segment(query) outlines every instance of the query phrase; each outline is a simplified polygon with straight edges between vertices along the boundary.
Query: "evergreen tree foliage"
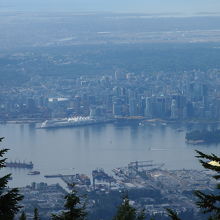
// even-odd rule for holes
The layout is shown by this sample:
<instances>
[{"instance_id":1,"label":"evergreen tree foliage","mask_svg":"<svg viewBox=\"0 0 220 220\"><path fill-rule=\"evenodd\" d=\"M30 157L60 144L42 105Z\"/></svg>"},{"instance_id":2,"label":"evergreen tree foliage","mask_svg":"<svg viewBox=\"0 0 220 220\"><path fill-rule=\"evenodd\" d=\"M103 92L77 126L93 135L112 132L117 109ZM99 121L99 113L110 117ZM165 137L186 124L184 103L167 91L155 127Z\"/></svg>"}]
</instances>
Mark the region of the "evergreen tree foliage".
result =
<instances>
[{"instance_id":1,"label":"evergreen tree foliage","mask_svg":"<svg viewBox=\"0 0 220 220\"><path fill-rule=\"evenodd\" d=\"M19 216L19 220L26 220L26 215L24 211L23 211L20 217Z\"/></svg>"},{"instance_id":2,"label":"evergreen tree foliage","mask_svg":"<svg viewBox=\"0 0 220 220\"><path fill-rule=\"evenodd\" d=\"M143 211L142 209L139 215L138 215L136 219L139 220L144 220L146 217L144 208ZM151 218L151 220L152 220L152 219Z\"/></svg>"},{"instance_id":3,"label":"evergreen tree foliage","mask_svg":"<svg viewBox=\"0 0 220 220\"><path fill-rule=\"evenodd\" d=\"M73 188L75 187L73 184L72 188L73 186L72 192L65 196L66 201L64 207L66 211L64 211L59 215L54 215L53 213L52 218L54 220L83 220L85 219L87 214L85 208L86 210L85 201L82 205L81 200L81 199L78 195L76 190Z\"/></svg>"},{"instance_id":4,"label":"evergreen tree foliage","mask_svg":"<svg viewBox=\"0 0 220 220\"><path fill-rule=\"evenodd\" d=\"M34 216L33 220L40 220L38 210L36 207L34 210Z\"/></svg>"},{"instance_id":5,"label":"evergreen tree foliage","mask_svg":"<svg viewBox=\"0 0 220 220\"><path fill-rule=\"evenodd\" d=\"M136 209L129 204L129 200L128 195L125 195L123 198L122 204L119 206L115 217L114 216L114 220L144 220L145 218L145 213L143 209L139 215L138 216Z\"/></svg>"},{"instance_id":6,"label":"evergreen tree foliage","mask_svg":"<svg viewBox=\"0 0 220 220\"><path fill-rule=\"evenodd\" d=\"M171 209L167 209L168 216L173 220L181 220L178 216L176 212Z\"/></svg>"},{"instance_id":7,"label":"evergreen tree foliage","mask_svg":"<svg viewBox=\"0 0 220 220\"><path fill-rule=\"evenodd\" d=\"M0 177L0 219L8 220L12 220L15 214L18 212L21 207L18 203L23 199L23 196L19 194L19 190L17 188L9 189L7 187L8 182L11 176L11 174L9 174L2 177ZM0 158L2 158L4 159L0 159L0 169L5 167L5 163L6 159L7 158L3 158L4 155L8 150L9 149L1 149L0 152ZM0 142L3 142L1 141L5 138L0 138Z\"/></svg>"},{"instance_id":8,"label":"evergreen tree foliage","mask_svg":"<svg viewBox=\"0 0 220 220\"><path fill-rule=\"evenodd\" d=\"M198 155L195 157L200 158L200 163L201 163L203 167L217 173L212 177L218 181L216 188L216 192L215 194L211 193L207 194L203 192L199 191L195 191L195 195L197 196L198 200L196 203L199 208L204 212L202 213L210 213L211 215L209 219L211 220L215 220L220 219L220 181L219 183L220 177L220 157L219 157L214 154L205 154L199 151L196 151Z\"/></svg>"}]
</instances>

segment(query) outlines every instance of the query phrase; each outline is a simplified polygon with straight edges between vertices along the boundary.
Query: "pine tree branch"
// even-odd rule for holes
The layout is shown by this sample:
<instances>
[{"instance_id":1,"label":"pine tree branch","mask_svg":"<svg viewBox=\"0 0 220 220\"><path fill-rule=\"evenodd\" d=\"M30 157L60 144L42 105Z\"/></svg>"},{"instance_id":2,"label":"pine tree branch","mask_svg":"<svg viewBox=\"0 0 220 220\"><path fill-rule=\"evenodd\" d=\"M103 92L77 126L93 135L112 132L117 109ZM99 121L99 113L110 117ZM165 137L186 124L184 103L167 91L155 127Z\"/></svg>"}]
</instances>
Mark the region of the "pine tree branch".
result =
<instances>
[{"instance_id":1,"label":"pine tree branch","mask_svg":"<svg viewBox=\"0 0 220 220\"><path fill-rule=\"evenodd\" d=\"M11 176L11 174L8 174L0 178L0 196L2 192L6 187L8 182Z\"/></svg>"},{"instance_id":2,"label":"pine tree branch","mask_svg":"<svg viewBox=\"0 0 220 220\"><path fill-rule=\"evenodd\" d=\"M194 193L198 200L196 203L196 205L200 208L203 213L211 213L209 220L215 220L220 219L220 195L216 193L216 194L211 193L207 194L203 192L199 191L195 191ZM219 180L220 178L220 157L219 157L214 154L209 154L211 155L205 154L203 153L197 150L196 151L198 155L195 157L200 158L199 162L201 163L204 168L216 172L216 175L213 176L214 179ZM217 183L216 188L218 190L220 190L220 183ZM209 163L213 161L217 163L215 166L215 163Z\"/></svg>"},{"instance_id":3,"label":"pine tree branch","mask_svg":"<svg viewBox=\"0 0 220 220\"><path fill-rule=\"evenodd\" d=\"M195 150L198 155L197 154L196 158L201 158L213 161L220 162L220 158L214 154L209 155L207 154L202 153L201 151Z\"/></svg>"},{"instance_id":4,"label":"pine tree branch","mask_svg":"<svg viewBox=\"0 0 220 220\"><path fill-rule=\"evenodd\" d=\"M178 214L174 211L173 210L168 208L169 209L166 209L168 216L173 220L181 220L178 216Z\"/></svg>"},{"instance_id":5,"label":"pine tree branch","mask_svg":"<svg viewBox=\"0 0 220 220\"><path fill-rule=\"evenodd\" d=\"M0 219L4 220L9 219L13 219L15 214L19 211L21 207L18 203L23 199L23 196L19 194L19 192L18 188L8 189L7 186L9 180L11 176L11 174L9 174L2 177L0 177ZM5 167L5 162L7 158L3 158L4 154L9 150L5 148L6 149L0 149L0 159L1 157L0 164L0 169L4 167ZM5 138L0 138L0 142L3 142L1 141Z\"/></svg>"}]
</instances>

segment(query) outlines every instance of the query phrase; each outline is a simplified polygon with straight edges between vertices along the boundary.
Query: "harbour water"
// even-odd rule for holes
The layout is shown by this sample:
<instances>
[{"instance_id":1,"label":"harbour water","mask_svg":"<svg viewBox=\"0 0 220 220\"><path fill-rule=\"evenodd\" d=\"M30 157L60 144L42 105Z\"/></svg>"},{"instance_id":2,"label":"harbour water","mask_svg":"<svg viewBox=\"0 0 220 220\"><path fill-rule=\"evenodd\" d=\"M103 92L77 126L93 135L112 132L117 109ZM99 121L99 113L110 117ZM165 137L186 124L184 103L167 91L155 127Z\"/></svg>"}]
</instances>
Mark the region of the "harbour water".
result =
<instances>
[{"instance_id":1,"label":"harbour water","mask_svg":"<svg viewBox=\"0 0 220 220\"><path fill-rule=\"evenodd\" d=\"M157 124L152 124L143 126L107 124L96 125L81 127L53 129L36 129L36 124L0 124L0 136L6 137L0 146L11 149L6 155L9 161L32 161L34 165L34 170L41 171L40 175L33 176L27 175L30 170L6 168L0 173L12 173L13 179L10 183L10 186L24 186L34 181L37 182L57 183L60 179L46 179L43 175L83 173L90 175L93 169L98 168L103 168L108 172L117 167L126 166L129 162L134 161L152 160L157 163L164 163L166 169L202 169L199 163L195 156L195 149L208 153L213 153L220 154L220 145L198 146L189 145L185 143L185 134L187 130L187 126L181 126Z\"/></svg>"}]
</instances>

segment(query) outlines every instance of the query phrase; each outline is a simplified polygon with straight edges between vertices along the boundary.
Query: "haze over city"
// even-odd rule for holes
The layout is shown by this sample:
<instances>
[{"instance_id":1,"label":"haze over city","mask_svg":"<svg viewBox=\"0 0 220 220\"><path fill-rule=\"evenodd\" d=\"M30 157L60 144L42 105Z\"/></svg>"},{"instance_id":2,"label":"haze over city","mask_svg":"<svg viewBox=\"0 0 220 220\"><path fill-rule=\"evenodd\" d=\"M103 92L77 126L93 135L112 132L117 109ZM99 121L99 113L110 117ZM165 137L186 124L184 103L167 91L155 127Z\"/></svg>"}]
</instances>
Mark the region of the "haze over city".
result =
<instances>
[{"instance_id":1,"label":"haze over city","mask_svg":"<svg viewBox=\"0 0 220 220\"><path fill-rule=\"evenodd\" d=\"M217 194L216 180L212 178L213 172L205 170L196 156L200 155L209 169L218 171L220 148L220 0L111 0L0 0L0 139L1 149L8 147L8 152L0 151L1 159L7 158L4 168L0 166L0 188L4 189L0 194L0 220L10 219L67 219L66 215L75 216L74 210L80 211L80 220L125 220L128 213L120 210L130 210L131 220L167 220L174 215L183 220L206 220L209 215L218 220L220 216L211 206L207 215L202 214L202 208L196 202L202 198L194 195L203 192ZM4 194L14 187L18 187L16 202L11 215L1 205ZM66 204L72 199L79 199L80 204ZM9 182L1 181L7 173L11 173L11 177L5 177Z\"/></svg>"}]
</instances>

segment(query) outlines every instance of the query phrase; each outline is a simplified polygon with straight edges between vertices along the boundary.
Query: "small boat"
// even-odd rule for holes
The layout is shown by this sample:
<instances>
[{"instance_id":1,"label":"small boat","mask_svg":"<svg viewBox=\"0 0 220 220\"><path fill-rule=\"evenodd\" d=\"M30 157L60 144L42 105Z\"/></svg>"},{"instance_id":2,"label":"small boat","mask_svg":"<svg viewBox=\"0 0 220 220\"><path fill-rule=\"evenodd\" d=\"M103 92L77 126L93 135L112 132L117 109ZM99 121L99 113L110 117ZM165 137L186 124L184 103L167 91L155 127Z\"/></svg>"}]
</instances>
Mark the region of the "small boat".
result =
<instances>
[{"instance_id":1,"label":"small boat","mask_svg":"<svg viewBox=\"0 0 220 220\"><path fill-rule=\"evenodd\" d=\"M27 174L28 175L39 175L41 173L38 171L32 171Z\"/></svg>"}]
</instances>

